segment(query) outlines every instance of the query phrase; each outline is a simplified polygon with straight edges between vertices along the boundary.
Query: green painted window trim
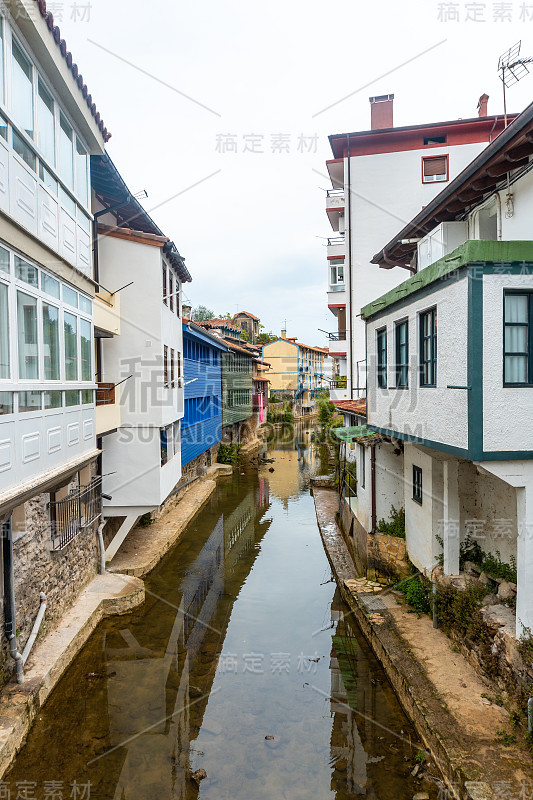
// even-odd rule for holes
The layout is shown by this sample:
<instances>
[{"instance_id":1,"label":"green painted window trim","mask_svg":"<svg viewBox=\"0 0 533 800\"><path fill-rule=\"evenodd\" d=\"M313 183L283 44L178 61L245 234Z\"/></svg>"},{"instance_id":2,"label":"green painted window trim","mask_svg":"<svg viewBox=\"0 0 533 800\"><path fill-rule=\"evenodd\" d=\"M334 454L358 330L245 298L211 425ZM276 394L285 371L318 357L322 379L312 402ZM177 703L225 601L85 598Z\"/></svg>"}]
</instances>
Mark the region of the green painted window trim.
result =
<instances>
[{"instance_id":1,"label":"green painted window trim","mask_svg":"<svg viewBox=\"0 0 533 800\"><path fill-rule=\"evenodd\" d=\"M396 379L395 384L397 389L407 389L409 386L409 319L404 319L395 322L395 344L396 370ZM405 340L402 345L402 333L405 329Z\"/></svg>"},{"instance_id":2,"label":"green painted window trim","mask_svg":"<svg viewBox=\"0 0 533 800\"><path fill-rule=\"evenodd\" d=\"M504 289L503 298L503 388L533 388L533 289L525 289L514 288L510 289ZM526 323L511 323L506 321L505 314L505 301L507 296L526 296L528 299L528 318ZM527 358L527 374L528 380L523 382L511 382L505 380L505 368L506 356L518 355ZM523 353L513 352L507 352L505 342L507 327L527 327L527 351Z\"/></svg>"},{"instance_id":3,"label":"green painted window trim","mask_svg":"<svg viewBox=\"0 0 533 800\"><path fill-rule=\"evenodd\" d=\"M376 330L377 372L377 384L378 388L387 388L387 331L386 327Z\"/></svg>"},{"instance_id":4,"label":"green painted window trim","mask_svg":"<svg viewBox=\"0 0 533 800\"><path fill-rule=\"evenodd\" d=\"M422 388L435 388L437 385L437 306L433 307L423 311L419 315L419 386ZM426 336L425 329L425 321L429 320L429 332ZM425 347L426 341L428 344L429 354L428 358L425 358ZM428 378L426 381L426 366L428 373Z\"/></svg>"}]
</instances>

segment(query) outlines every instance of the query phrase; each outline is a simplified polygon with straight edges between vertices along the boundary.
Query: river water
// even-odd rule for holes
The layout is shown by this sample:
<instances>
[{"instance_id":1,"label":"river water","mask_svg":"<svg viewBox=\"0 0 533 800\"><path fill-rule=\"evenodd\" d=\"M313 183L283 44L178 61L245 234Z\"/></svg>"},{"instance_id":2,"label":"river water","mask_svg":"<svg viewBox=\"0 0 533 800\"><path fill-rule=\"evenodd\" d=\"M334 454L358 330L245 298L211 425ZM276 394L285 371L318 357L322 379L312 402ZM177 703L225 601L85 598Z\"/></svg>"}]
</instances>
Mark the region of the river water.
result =
<instances>
[{"instance_id":1,"label":"river water","mask_svg":"<svg viewBox=\"0 0 533 800\"><path fill-rule=\"evenodd\" d=\"M293 800L352 800L363 795L381 800L409 800L423 786L410 775L418 748L416 733L405 716L381 668L338 595L320 539L309 483L310 474L327 472L322 446L310 443L310 430L298 429L295 441L271 443L268 450L275 463L239 469L233 477L221 480L213 497L146 581L146 603L134 613L105 621L98 627L45 705L9 775L2 796L60 800L71 797L104 800L276 800L284 797ZM199 786L189 775L200 768L208 774Z\"/></svg>"}]
</instances>

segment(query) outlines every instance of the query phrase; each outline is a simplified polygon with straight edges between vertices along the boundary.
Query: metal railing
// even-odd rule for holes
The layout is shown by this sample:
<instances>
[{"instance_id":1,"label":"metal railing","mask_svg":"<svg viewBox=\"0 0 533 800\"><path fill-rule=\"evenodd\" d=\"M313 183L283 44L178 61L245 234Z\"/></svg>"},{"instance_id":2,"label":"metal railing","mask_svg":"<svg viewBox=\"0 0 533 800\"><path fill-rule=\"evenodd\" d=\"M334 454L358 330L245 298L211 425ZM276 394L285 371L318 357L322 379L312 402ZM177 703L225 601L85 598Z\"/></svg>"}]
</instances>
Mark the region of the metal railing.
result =
<instances>
[{"instance_id":1,"label":"metal railing","mask_svg":"<svg viewBox=\"0 0 533 800\"><path fill-rule=\"evenodd\" d=\"M344 195L344 188L333 188L327 190L327 197L343 197Z\"/></svg>"},{"instance_id":2,"label":"metal railing","mask_svg":"<svg viewBox=\"0 0 533 800\"><path fill-rule=\"evenodd\" d=\"M357 497L357 481L351 472L346 469L343 469L341 477L341 482L340 486L342 499L346 500L350 498Z\"/></svg>"},{"instance_id":3,"label":"metal railing","mask_svg":"<svg viewBox=\"0 0 533 800\"><path fill-rule=\"evenodd\" d=\"M342 236L332 237L328 237L327 242L328 246L332 246L344 244L345 242L345 238L343 234Z\"/></svg>"},{"instance_id":4,"label":"metal railing","mask_svg":"<svg viewBox=\"0 0 533 800\"><path fill-rule=\"evenodd\" d=\"M330 341L346 341L346 333L345 331L343 332L326 332L326 335Z\"/></svg>"},{"instance_id":5,"label":"metal railing","mask_svg":"<svg viewBox=\"0 0 533 800\"><path fill-rule=\"evenodd\" d=\"M101 514L101 488L102 480L101 476L96 476L91 482L72 491L64 499L50 502L49 506L50 518L50 527L53 551L60 551L68 544L81 532L96 520Z\"/></svg>"}]
</instances>

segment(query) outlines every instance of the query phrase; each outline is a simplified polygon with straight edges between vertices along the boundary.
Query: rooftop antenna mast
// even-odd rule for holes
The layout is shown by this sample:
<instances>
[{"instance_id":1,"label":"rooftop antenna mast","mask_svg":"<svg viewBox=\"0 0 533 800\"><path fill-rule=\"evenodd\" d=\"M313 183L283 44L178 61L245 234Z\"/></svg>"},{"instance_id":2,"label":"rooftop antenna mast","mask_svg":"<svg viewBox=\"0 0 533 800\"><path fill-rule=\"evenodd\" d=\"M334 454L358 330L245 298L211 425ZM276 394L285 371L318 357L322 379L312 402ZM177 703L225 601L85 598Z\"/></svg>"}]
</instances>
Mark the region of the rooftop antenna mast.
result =
<instances>
[{"instance_id":1,"label":"rooftop antenna mast","mask_svg":"<svg viewBox=\"0 0 533 800\"><path fill-rule=\"evenodd\" d=\"M533 62L533 57L520 58L521 40L500 56L498 64L498 71L503 87L504 113L504 127L506 128L508 123L507 118L506 89L517 83L527 74L529 74L529 70L527 65Z\"/></svg>"}]
</instances>

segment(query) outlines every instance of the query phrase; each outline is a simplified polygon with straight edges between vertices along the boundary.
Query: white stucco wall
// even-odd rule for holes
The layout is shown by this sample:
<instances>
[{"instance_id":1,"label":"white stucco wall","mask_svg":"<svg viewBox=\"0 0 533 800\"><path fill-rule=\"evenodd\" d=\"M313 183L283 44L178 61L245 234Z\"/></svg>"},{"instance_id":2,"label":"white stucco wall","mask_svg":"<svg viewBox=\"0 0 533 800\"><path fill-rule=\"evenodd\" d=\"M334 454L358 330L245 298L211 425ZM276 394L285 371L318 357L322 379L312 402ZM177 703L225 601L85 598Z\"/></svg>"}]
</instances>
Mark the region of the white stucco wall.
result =
<instances>
[{"instance_id":1,"label":"white stucco wall","mask_svg":"<svg viewBox=\"0 0 533 800\"><path fill-rule=\"evenodd\" d=\"M422 183L422 169L421 160L423 156L436 156L449 153L450 181L457 175L486 147L486 143L470 144L355 157L351 157L351 174L352 196L351 208L353 277L351 293L353 305L353 363L365 359L365 341L364 322L357 315L363 306L406 279L410 275L404 268L385 270L369 263L372 258L392 237L445 187L447 183Z\"/></svg>"},{"instance_id":2,"label":"white stucco wall","mask_svg":"<svg viewBox=\"0 0 533 800\"><path fill-rule=\"evenodd\" d=\"M385 315L369 321L367 327L368 351L368 382L367 403L368 423L378 427L461 448L468 447L468 399L466 389L447 389L448 385L467 386L467 321L468 303L467 280L463 278L443 287L430 295L416 299L408 306L396 309ZM410 364L408 389L378 388L376 366L376 331L387 326L387 367L389 388L395 386L395 322L408 318L409 325L409 342ZM437 306L437 387L419 387L419 314L433 306Z\"/></svg>"},{"instance_id":3,"label":"white stucco wall","mask_svg":"<svg viewBox=\"0 0 533 800\"><path fill-rule=\"evenodd\" d=\"M501 216L502 234L502 240L531 240L532 236L531 216L532 208L533 186L533 173L529 172L512 185L511 190L513 197L513 211L512 216L508 217L506 213L505 196L507 192L506 190L499 193L501 199L503 212Z\"/></svg>"},{"instance_id":4,"label":"white stucco wall","mask_svg":"<svg viewBox=\"0 0 533 800\"><path fill-rule=\"evenodd\" d=\"M403 453L396 455L393 446L386 442L376 446L376 509L377 523L381 519L390 520L391 506L393 506L398 510L405 506Z\"/></svg>"},{"instance_id":5,"label":"white stucco wall","mask_svg":"<svg viewBox=\"0 0 533 800\"><path fill-rule=\"evenodd\" d=\"M533 275L484 275L483 280L483 442L485 451L514 451L533 450L533 391L532 387L508 388L503 386L503 299L504 289L533 289Z\"/></svg>"},{"instance_id":6,"label":"white stucco wall","mask_svg":"<svg viewBox=\"0 0 533 800\"><path fill-rule=\"evenodd\" d=\"M435 565L437 554L441 551L433 533L438 532L438 520L443 518L442 489L442 463L434 460L428 453L413 445L406 445L404 453L404 474L405 496L406 526L406 541L408 556L418 569L429 574ZM423 492L422 505L413 500L412 495L413 471L413 464L422 469L422 486Z\"/></svg>"},{"instance_id":7,"label":"white stucco wall","mask_svg":"<svg viewBox=\"0 0 533 800\"><path fill-rule=\"evenodd\" d=\"M176 371L174 387L163 387L163 345L182 353L182 320L163 303L162 268L162 248L102 235L99 239L100 279L107 289L113 290L133 281L121 294L121 333L113 338L104 340L102 346L104 381L117 382L133 374L120 388L121 426L115 434L103 437L104 473L116 471L117 475L106 477L103 490L112 496L112 501L106 502L106 513L111 515L113 507L158 506L164 501L181 477L181 456L179 452L161 467L160 429L183 418L183 389L178 387Z\"/></svg>"},{"instance_id":8,"label":"white stucco wall","mask_svg":"<svg viewBox=\"0 0 533 800\"><path fill-rule=\"evenodd\" d=\"M369 532L372 527L371 470L370 449L356 443L357 483L357 497L355 507L355 512L358 519L362 526ZM364 460L365 478L363 487L362 479L363 473L362 468L363 458Z\"/></svg>"},{"instance_id":9,"label":"white stucco wall","mask_svg":"<svg viewBox=\"0 0 533 800\"><path fill-rule=\"evenodd\" d=\"M100 279L105 286L112 290L133 281L132 285L121 291L121 335L104 341L102 348L105 381L121 381L133 372L134 376L121 386L122 424L163 426L183 416L183 391L176 386L168 389L163 386L163 347L166 345L182 352L182 320L162 302L162 273L160 248L127 241L109 236L101 236L99 240L100 264Z\"/></svg>"},{"instance_id":10,"label":"white stucco wall","mask_svg":"<svg viewBox=\"0 0 533 800\"><path fill-rule=\"evenodd\" d=\"M461 541L469 533L477 540L484 551L493 554L500 553L502 561L509 563L511 556L516 558L517 550L517 500L516 489L508 483L498 477L480 469L470 462L461 462L459 474L461 527Z\"/></svg>"}]
</instances>

